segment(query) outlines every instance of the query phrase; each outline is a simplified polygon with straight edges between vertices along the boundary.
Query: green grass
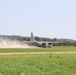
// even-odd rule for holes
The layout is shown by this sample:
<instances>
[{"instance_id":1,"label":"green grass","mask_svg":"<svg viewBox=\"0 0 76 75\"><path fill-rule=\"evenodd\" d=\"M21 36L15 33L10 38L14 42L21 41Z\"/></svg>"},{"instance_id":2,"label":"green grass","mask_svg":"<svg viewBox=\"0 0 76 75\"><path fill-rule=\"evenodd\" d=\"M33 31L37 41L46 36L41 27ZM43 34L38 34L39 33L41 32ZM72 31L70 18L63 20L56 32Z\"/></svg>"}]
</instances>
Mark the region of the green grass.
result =
<instances>
[{"instance_id":1,"label":"green grass","mask_svg":"<svg viewBox=\"0 0 76 75\"><path fill-rule=\"evenodd\" d=\"M62 52L67 51L65 52L72 51L76 51L76 47L72 47L71 45L71 47L67 46L56 46L58 47L46 48L0 48L0 53L4 53L13 52L59 52L57 51Z\"/></svg>"},{"instance_id":2,"label":"green grass","mask_svg":"<svg viewBox=\"0 0 76 75\"><path fill-rule=\"evenodd\" d=\"M76 55L74 54L66 54L60 55L62 54L57 55L53 54L47 54L45 55L15 55L5 56L7 55L3 56L0 56L0 75L76 75Z\"/></svg>"}]
</instances>

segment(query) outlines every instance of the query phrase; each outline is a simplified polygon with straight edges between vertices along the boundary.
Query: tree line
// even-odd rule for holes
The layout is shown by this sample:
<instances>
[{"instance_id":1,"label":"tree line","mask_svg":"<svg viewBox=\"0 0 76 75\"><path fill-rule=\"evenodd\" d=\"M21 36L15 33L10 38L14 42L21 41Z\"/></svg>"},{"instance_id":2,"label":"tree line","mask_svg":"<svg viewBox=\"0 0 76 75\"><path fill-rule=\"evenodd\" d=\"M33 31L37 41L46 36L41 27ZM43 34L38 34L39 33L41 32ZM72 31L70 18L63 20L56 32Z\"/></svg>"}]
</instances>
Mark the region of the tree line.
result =
<instances>
[{"instance_id":1,"label":"tree line","mask_svg":"<svg viewBox=\"0 0 76 75\"><path fill-rule=\"evenodd\" d=\"M52 38L48 38L44 37L46 38L42 37L39 37L35 36L35 38L34 36L35 40L40 41L46 41L57 42L56 46L76 46L76 41L72 41L69 39L70 40L64 39L60 40L62 39ZM30 41L30 37L24 37L20 39L17 40L26 41Z\"/></svg>"}]
</instances>

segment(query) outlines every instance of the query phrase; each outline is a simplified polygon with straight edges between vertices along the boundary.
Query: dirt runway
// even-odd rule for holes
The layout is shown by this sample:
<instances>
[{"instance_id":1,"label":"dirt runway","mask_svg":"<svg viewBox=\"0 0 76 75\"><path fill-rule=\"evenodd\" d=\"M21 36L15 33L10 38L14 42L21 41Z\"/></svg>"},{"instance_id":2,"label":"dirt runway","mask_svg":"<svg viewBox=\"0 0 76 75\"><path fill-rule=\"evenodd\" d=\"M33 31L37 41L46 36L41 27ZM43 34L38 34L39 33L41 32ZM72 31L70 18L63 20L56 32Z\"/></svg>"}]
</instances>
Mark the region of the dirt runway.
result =
<instances>
[{"instance_id":1,"label":"dirt runway","mask_svg":"<svg viewBox=\"0 0 76 75\"><path fill-rule=\"evenodd\" d=\"M0 53L0 55L25 55L38 54L76 54L76 52L14 52L16 53L13 52L11 53Z\"/></svg>"}]
</instances>

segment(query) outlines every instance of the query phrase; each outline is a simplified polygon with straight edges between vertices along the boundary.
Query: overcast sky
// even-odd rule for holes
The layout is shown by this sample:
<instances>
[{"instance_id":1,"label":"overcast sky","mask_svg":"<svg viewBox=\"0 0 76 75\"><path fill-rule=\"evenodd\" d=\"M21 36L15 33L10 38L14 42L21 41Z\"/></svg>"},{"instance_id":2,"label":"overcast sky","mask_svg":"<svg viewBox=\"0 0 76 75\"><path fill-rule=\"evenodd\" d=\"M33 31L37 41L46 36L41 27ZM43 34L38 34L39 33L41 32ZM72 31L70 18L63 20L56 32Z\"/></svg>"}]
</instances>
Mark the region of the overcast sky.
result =
<instances>
[{"instance_id":1,"label":"overcast sky","mask_svg":"<svg viewBox=\"0 0 76 75\"><path fill-rule=\"evenodd\" d=\"M76 41L76 0L0 0L0 35L17 35L26 36L30 36L30 33L33 32L34 34L34 35L43 37L58 38L64 38L75 39Z\"/></svg>"}]
</instances>

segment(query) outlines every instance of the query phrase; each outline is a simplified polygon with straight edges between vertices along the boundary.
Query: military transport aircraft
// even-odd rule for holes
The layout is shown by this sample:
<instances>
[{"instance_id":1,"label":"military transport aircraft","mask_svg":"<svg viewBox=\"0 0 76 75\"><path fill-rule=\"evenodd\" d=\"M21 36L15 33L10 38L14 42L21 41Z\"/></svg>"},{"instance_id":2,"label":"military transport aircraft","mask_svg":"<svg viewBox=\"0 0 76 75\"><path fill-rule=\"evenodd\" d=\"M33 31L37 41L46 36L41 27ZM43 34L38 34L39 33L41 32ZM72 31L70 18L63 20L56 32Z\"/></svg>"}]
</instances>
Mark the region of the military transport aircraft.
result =
<instances>
[{"instance_id":1,"label":"military transport aircraft","mask_svg":"<svg viewBox=\"0 0 76 75\"><path fill-rule=\"evenodd\" d=\"M39 47L44 47L45 48L49 47L50 48L58 42L47 41L43 41L39 42L41 41L36 41L34 37L33 32L31 32L31 35L30 40L31 44L33 44Z\"/></svg>"}]
</instances>

